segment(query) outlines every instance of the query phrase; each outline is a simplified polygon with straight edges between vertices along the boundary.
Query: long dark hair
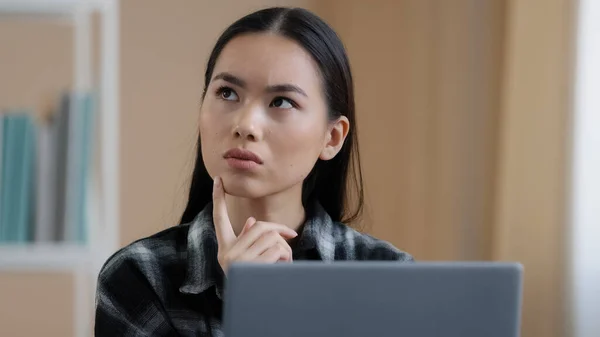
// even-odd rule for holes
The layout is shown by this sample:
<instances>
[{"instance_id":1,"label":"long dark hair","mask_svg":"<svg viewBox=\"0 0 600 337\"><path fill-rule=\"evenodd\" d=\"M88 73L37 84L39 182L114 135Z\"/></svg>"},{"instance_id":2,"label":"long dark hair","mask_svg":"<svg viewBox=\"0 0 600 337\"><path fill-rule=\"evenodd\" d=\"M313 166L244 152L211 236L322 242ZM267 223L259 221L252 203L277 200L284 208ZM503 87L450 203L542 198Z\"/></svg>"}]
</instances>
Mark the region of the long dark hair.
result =
<instances>
[{"instance_id":1,"label":"long dark hair","mask_svg":"<svg viewBox=\"0 0 600 337\"><path fill-rule=\"evenodd\" d=\"M235 37L242 34L268 32L279 34L293 40L309 52L319 66L327 102L330 121L345 115L350 123L349 133L340 151L332 160L324 161L319 159L303 183L302 198L305 208L310 202L318 201L328 213L333 221L351 223L359 219L362 213L364 201L363 187L357 136L353 82L348 59L343 44L332 28L316 15L305 9L275 7L257 11L240 19L227 28L219 38L211 53L206 67L203 99L210 82L216 62L225 45ZM181 218L182 224L191 222L204 207L212 201L212 186L213 182L204 165L199 137L198 137L196 161L190 188L187 205Z\"/></svg>"}]
</instances>

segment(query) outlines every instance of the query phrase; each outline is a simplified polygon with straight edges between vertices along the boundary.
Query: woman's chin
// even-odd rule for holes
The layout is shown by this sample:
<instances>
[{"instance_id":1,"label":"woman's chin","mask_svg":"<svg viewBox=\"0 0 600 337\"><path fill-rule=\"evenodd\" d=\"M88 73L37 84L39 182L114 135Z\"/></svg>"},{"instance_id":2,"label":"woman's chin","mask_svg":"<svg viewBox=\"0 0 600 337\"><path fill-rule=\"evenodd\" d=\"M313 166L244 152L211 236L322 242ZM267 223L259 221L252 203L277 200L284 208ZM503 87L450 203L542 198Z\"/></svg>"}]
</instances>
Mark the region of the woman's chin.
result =
<instances>
[{"instance_id":1,"label":"woman's chin","mask_svg":"<svg viewBox=\"0 0 600 337\"><path fill-rule=\"evenodd\" d=\"M229 177L225 176L221 179L223 179L223 183L226 194L238 197L256 199L265 196L263 189L260 185L260 182L252 178L235 176Z\"/></svg>"}]
</instances>

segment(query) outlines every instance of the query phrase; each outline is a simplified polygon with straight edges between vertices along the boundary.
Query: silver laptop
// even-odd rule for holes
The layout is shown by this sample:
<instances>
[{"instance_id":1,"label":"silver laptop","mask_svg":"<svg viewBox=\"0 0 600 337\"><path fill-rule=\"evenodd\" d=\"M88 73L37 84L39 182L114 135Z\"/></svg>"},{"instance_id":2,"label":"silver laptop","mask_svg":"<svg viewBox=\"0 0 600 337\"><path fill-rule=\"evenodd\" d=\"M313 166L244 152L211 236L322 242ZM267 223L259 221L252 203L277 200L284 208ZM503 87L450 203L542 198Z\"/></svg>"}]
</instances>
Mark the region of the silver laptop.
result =
<instances>
[{"instance_id":1,"label":"silver laptop","mask_svg":"<svg viewBox=\"0 0 600 337\"><path fill-rule=\"evenodd\" d=\"M410 264L394 262L329 262L295 262L291 264L264 265L258 264L235 264L230 267L226 284L224 315L225 337L306 337L369 337L394 336L427 337L518 337L520 324L522 281L522 268L521 264L499 263L420 263Z\"/></svg>"}]
</instances>

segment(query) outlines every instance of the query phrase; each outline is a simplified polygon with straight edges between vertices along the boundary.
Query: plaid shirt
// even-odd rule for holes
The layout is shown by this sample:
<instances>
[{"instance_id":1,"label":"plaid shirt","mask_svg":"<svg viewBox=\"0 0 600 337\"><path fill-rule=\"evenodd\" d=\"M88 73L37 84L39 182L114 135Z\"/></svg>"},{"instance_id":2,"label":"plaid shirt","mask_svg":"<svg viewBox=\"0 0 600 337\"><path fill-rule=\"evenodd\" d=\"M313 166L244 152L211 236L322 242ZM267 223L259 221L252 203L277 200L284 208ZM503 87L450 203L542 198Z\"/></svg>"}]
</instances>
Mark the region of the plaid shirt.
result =
<instances>
[{"instance_id":1,"label":"plaid shirt","mask_svg":"<svg viewBox=\"0 0 600 337\"><path fill-rule=\"evenodd\" d=\"M104 265L99 275L96 301L95 336L222 336L222 298L224 276L217 259L217 243L212 216L212 204L209 204L191 223L172 227L147 238L139 240L115 253ZM328 262L336 260L388 260L413 261L412 257L388 243L358 232L343 224L334 222L321 206L317 205L308 217L296 242L293 246L293 260L319 260Z\"/></svg>"}]
</instances>

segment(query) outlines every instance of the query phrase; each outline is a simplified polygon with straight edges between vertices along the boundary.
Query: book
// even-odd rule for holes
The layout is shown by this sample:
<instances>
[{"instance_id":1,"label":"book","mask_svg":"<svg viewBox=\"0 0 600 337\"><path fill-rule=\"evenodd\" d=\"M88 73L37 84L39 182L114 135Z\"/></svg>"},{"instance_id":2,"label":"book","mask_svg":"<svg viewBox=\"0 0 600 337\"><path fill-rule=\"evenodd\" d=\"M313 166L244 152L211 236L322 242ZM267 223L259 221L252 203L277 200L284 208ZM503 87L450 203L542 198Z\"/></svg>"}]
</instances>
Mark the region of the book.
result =
<instances>
[{"instance_id":1,"label":"book","mask_svg":"<svg viewBox=\"0 0 600 337\"><path fill-rule=\"evenodd\" d=\"M28 241L31 237L33 196L35 187L33 171L33 166L35 154L35 125L30 114L26 113L10 113L5 116L3 133L4 137L3 142L4 147L3 156L2 187L0 199L3 211L1 215L2 229L0 236L0 242L21 243Z\"/></svg>"},{"instance_id":2,"label":"book","mask_svg":"<svg viewBox=\"0 0 600 337\"><path fill-rule=\"evenodd\" d=\"M3 114L2 133L2 164L0 180L0 207L3 211L0 214L0 243L7 241L9 221L10 221L9 217L10 213L7 210L9 194L8 173L8 169L9 163L7 159L11 156L11 149L9 145L11 140L11 133L12 131L10 114Z\"/></svg>"},{"instance_id":3,"label":"book","mask_svg":"<svg viewBox=\"0 0 600 337\"><path fill-rule=\"evenodd\" d=\"M18 179L18 176L15 176L16 165L18 164L16 149L18 140L16 134L18 131L18 121L14 118L14 114L9 112L5 115L3 135L3 158L2 181L2 187L0 199L3 211L1 221L2 225L0 229L0 242L10 242L13 234L17 219L16 213L19 211L15 206L15 198L13 197Z\"/></svg>"},{"instance_id":4,"label":"book","mask_svg":"<svg viewBox=\"0 0 600 337\"><path fill-rule=\"evenodd\" d=\"M2 224L2 204L1 200L2 200L1 194L2 188L2 174L4 162L3 160L4 154L4 122L5 118L4 113L0 112L0 237L3 230L2 229L3 225Z\"/></svg>"},{"instance_id":5,"label":"book","mask_svg":"<svg viewBox=\"0 0 600 337\"><path fill-rule=\"evenodd\" d=\"M88 234L87 207L89 184L89 178L92 147L94 132L94 100L92 95L88 93L75 93L70 95L67 122L68 127L66 157L64 188L65 194L64 222L61 228L61 238L69 242L86 243Z\"/></svg>"},{"instance_id":6,"label":"book","mask_svg":"<svg viewBox=\"0 0 600 337\"><path fill-rule=\"evenodd\" d=\"M77 198L78 204L76 208L77 214L75 215L76 227L76 241L83 243L87 243L88 239L89 225L87 218L88 200L89 202L88 194L90 190L89 186L91 182L90 178L94 140L95 134L95 100L93 94L86 94L83 98L82 116L81 125L81 132L80 164L80 174L78 182L78 189Z\"/></svg>"},{"instance_id":7,"label":"book","mask_svg":"<svg viewBox=\"0 0 600 337\"><path fill-rule=\"evenodd\" d=\"M65 93L53 119L37 124L31 113L23 112L0 115L0 210L0 242L22 243L32 240L39 242L65 241L85 244L88 240L89 230L88 211L90 200L91 164L94 139L95 113L95 100L93 95L88 93Z\"/></svg>"},{"instance_id":8,"label":"book","mask_svg":"<svg viewBox=\"0 0 600 337\"><path fill-rule=\"evenodd\" d=\"M35 219L35 210L36 180L35 170L37 155L37 125L34 120L33 115L29 112L25 112L20 115L23 131L22 137L23 145L23 154L21 170L23 174L22 183L20 187L22 198L21 210L19 220L17 223L15 237L14 241L20 243L24 243L32 241L33 237L33 231Z\"/></svg>"},{"instance_id":9,"label":"book","mask_svg":"<svg viewBox=\"0 0 600 337\"><path fill-rule=\"evenodd\" d=\"M56 220L57 204L56 193L57 183L56 178L57 174L56 145L57 133L54 117L48 120L43 121L39 124L38 131L39 133L38 138L36 174L36 215L34 235L34 241L39 242L50 242L56 240L58 237Z\"/></svg>"},{"instance_id":10,"label":"book","mask_svg":"<svg viewBox=\"0 0 600 337\"><path fill-rule=\"evenodd\" d=\"M66 241L66 225L67 218L66 214L67 204L67 175L68 177L67 166L69 137L70 111L70 98L68 94L64 94L61 99L56 115L55 124L55 130L56 134L55 141L54 156L56 161L55 166L55 205L53 238L57 241Z\"/></svg>"}]
</instances>

